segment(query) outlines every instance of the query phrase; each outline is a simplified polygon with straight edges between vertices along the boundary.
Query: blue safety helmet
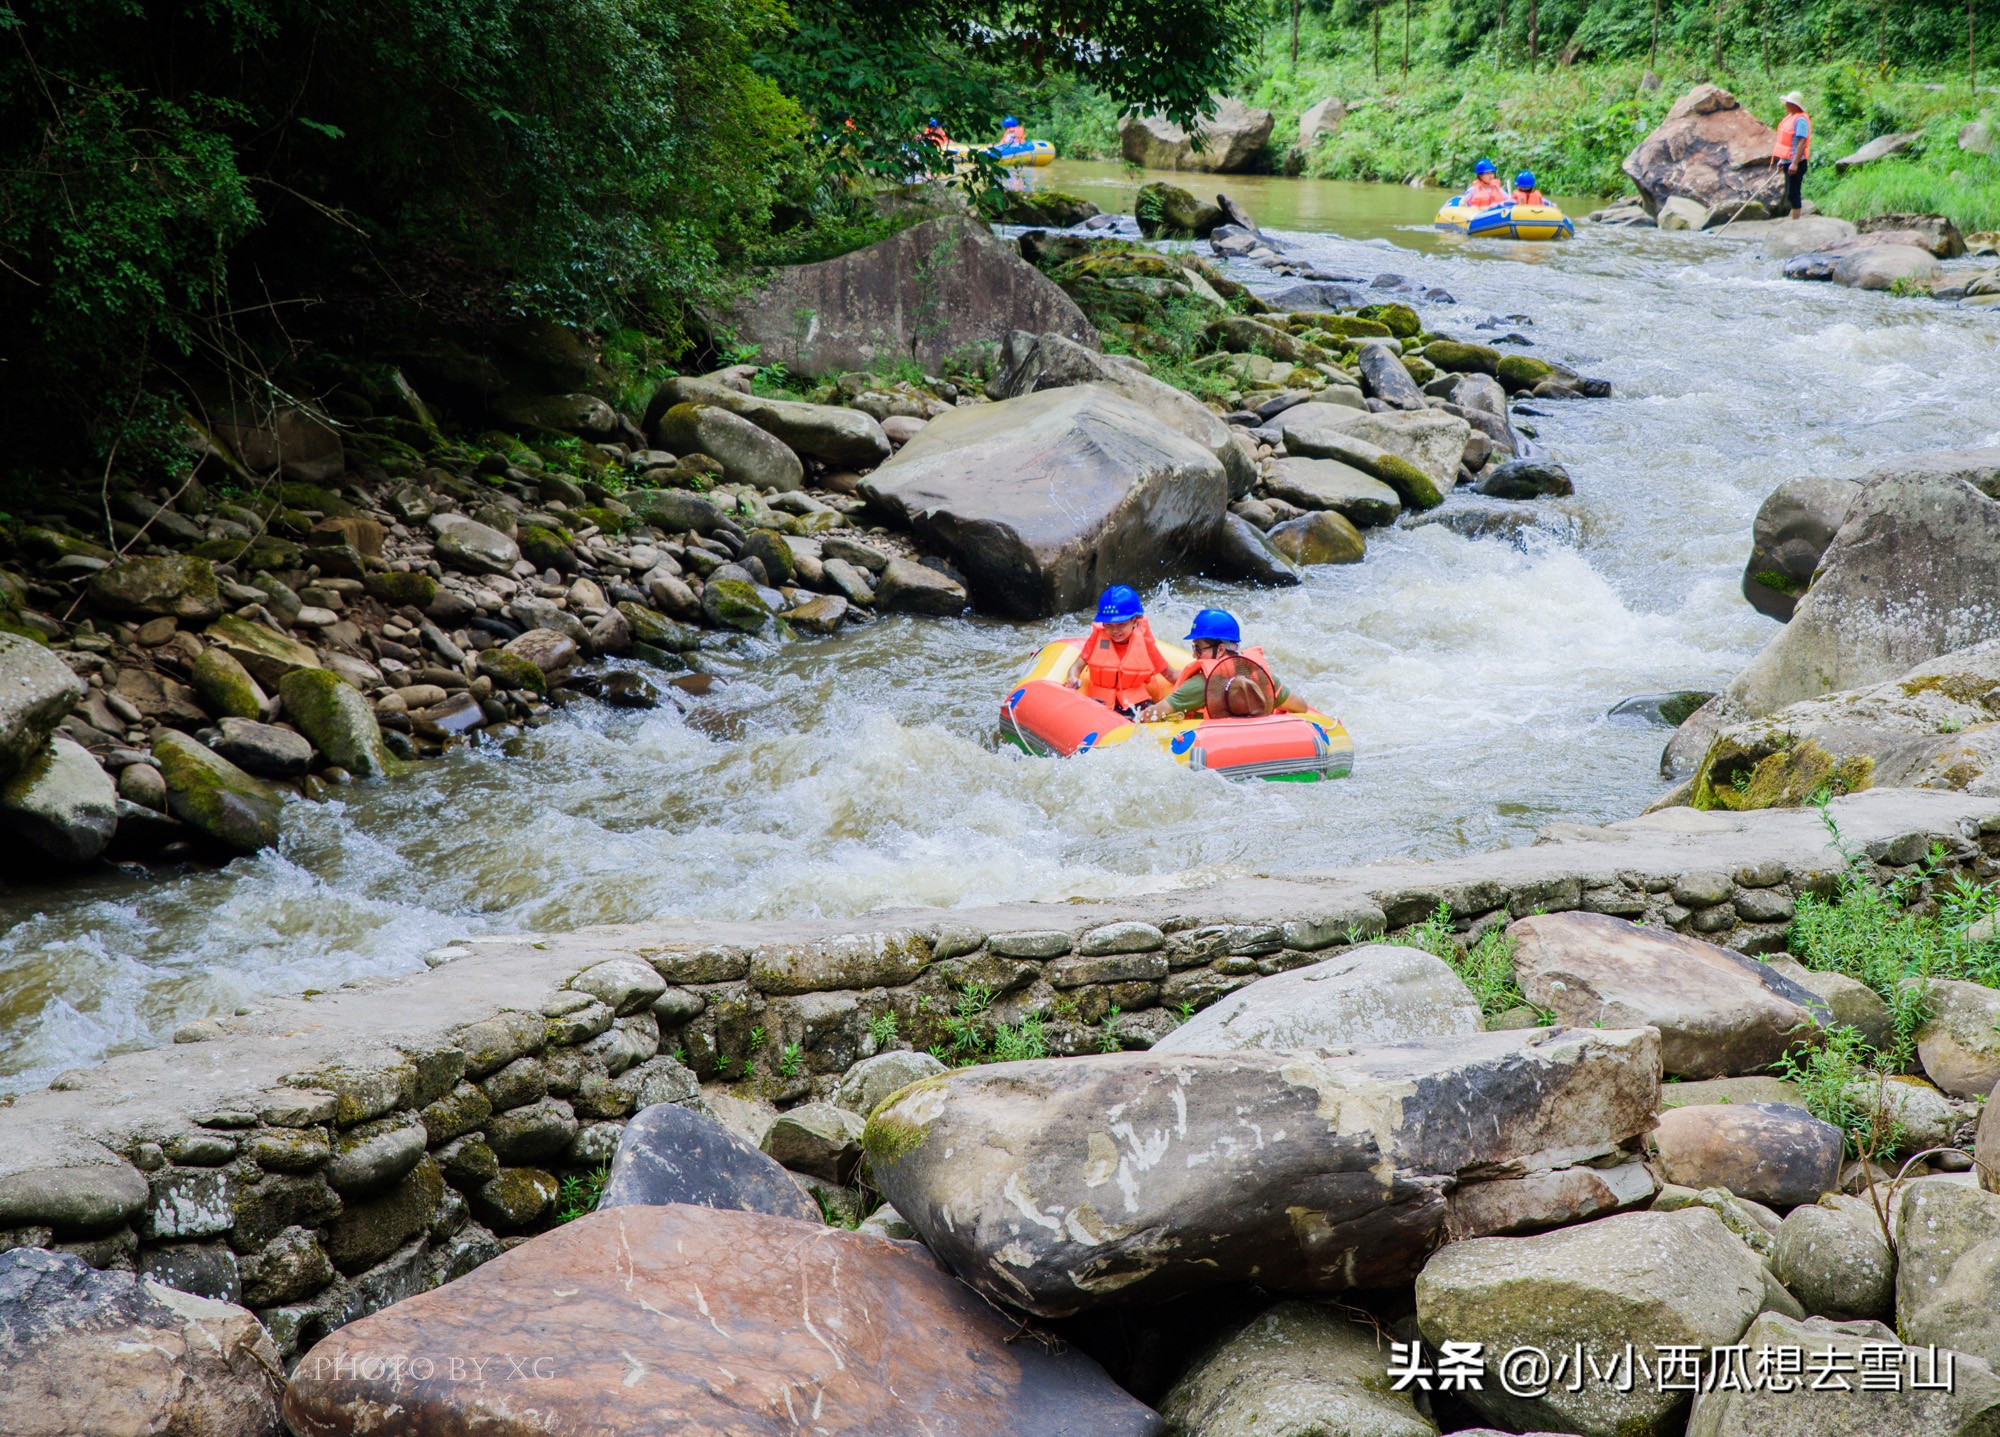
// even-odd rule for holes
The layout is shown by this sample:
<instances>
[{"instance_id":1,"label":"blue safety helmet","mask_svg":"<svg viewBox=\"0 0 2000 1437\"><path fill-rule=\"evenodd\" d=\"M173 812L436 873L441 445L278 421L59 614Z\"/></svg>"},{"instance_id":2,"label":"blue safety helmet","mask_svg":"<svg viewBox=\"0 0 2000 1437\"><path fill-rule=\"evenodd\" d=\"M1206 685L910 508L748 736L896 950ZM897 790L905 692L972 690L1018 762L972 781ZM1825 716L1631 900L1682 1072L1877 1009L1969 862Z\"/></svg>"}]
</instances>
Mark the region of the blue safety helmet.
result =
<instances>
[{"instance_id":1,"label":"blue safety helmet","mask_svg":"<svg viewBox=\"0 0 2000 1437\"><path fill-rule=\"evenodd\" d=\"M1523 170L1515 176L1515 185L1519 188L1532 190L1535 186L1535 177L1531 171Z\"/></svg>"},{"instance_id":2,"label":"blue safety helmet","mask_svg":"<svg viewBox=\"0 0 2000 1437\"><path fill-rule=\"evenodd\" d=\"M1015 116L1009 115L1003 118L1003 128L1010 128L1019 126L1021 122Z\"/></svg>"},{"instance_id":3,"label":"blue safety helmet","mask_svg":"<svg viewBox=\"0 0 2000 1437\"><path fill-rule=\"evenodd\" d=\"M1490 159L1482 158L1475 163L1475 174L1496 174L1496 167Z\"/></svg>"},{"instance_id":4,"label":"blue safety helmet","mask_svg":"<svg viewBox=\"0 0 2000 1437\"><path fill-rule=\"evenodd\" d=\"M1143 606L1139 596L1134 589L1125 585L1113 585L1106 589L1100 597L1096 613L1096 622L1102 624L1118 623L1139 618L1143 613Z\"/></svg>"},{"instance_id":5,"label":"blue safety helmet","mask_svg":"<svg viewBox=\"0 0 2000 1437\"><path fill-rule=\"evenodd\" d=\"M1236 618L1228 611L1212 608L1200 610L1195 616L1187 637L1188 642L1203 640L1234 643L1240 642L1240 627Z\"/></svg>"}]
</instances>

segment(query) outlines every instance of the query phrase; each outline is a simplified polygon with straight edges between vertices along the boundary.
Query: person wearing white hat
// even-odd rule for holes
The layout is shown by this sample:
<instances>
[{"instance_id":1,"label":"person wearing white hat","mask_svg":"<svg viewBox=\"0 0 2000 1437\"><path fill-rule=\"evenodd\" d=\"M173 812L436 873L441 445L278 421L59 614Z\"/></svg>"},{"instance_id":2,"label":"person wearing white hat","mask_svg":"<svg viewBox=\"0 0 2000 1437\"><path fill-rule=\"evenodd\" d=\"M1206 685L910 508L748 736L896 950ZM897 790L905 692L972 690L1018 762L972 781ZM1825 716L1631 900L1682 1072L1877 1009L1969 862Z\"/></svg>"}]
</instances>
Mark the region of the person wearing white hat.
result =
<instances>
[{"instance_id":1,"label":"person wearing white hat","mask_svg":"<svg viewBox=\"0 0 2000 1437\"><path fill-rule=\"evenodd\" d=\"M1784 167L1786 200L1790 218L1796 220L1802 213L1802 187L1808 163L1811 135L1811 124L1802 93L1795 90L1783 96L1785 114L1777 129L1772 163Z\"/></svg>"}]
</instances>

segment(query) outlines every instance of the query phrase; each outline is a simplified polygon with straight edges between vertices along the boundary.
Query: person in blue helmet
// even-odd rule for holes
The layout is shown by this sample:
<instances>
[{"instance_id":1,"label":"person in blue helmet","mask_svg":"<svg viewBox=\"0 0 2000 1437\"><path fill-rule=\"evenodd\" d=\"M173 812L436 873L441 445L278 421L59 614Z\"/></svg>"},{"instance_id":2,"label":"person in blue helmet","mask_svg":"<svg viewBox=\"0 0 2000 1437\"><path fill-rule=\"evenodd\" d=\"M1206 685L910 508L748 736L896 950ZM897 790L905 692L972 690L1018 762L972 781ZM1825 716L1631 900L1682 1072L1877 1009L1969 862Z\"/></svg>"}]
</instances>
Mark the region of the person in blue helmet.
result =
<instances>
[{"instance_id":1,"label":"person in blue helmet","mask_svg":"<svg viewBox=\"0 0 2000 1437\"><path fill-rule=\"evenodd\" d=\"M1307 712L1307 705L1271 675L1261 648L1242 649L1240 624L1229 611L1210 608L1196 614L1188 636L1195 659L1179 673L1172 690L1140 716L1145 720L1191 717L1259 717L1275 712Z\"/></svg>"},{"instance_id":2,"label":"person in blue helmet","mask_svg":"<svg viewBox=\"0 0 2000 1437\"><path fill-rule=\"evenodd\" d=\"M1475 210L1488 208L1506 203L1509 197L1497 178L1497 168L1490 159L1482 158L1476 162L1474 180L1464 196L1464 206Z\"/></svg>"},{"instance_id":3,"label":"person in blue helmet","mask_svg":"<svg viewBox=\"0 0 2000 1437\"><path fill-rule=\"evenodd\" d=\"M1511 200L1517 206L1545 207L1549 203L1537 186L1535 176L1531 171L1523 170L1516 175Z\"/></svg>"},{"instance_id":4,"label":"person in blue helmet","mask_svg":"<svg viewBox=\"0 0 2000 1437\"><path fill-rule=\"evenodd\" d=\"M1105 590L1099 600L1094 623L1064 681L1065 686L1077 689L1128 715L1169 693L1172 666L1157 646L1138 594L1127 585L1113 585Z\"/></svg>"},{"instance_id":5,"label":"person in blue helmet","mask_svg":"<svg viewBox=\"0 0 2000 1437\"><path fill-rule=\"evenodd\" d=\"M1026 144L1025 128L1021 121L1013 115L1006 115L1002 122L1002 133L998 144L1002 147L1021 145Z\"/></svg>"}]
</instances>

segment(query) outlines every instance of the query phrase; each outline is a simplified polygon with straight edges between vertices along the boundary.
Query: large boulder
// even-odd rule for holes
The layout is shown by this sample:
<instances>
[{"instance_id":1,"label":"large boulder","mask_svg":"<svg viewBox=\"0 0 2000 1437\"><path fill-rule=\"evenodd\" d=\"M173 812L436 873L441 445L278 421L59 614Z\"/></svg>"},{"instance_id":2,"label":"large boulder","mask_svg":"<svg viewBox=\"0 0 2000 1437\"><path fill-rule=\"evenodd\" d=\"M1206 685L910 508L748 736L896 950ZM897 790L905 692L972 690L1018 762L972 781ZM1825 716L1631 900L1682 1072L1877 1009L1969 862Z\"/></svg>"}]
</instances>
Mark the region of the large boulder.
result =
<instances>
[{"instance_id":1,"label":"large boulder","mask_svg":"<svg viewBox=\"0 0 2000 1437\"><path fill-rule=\"evenodd\" d=\"M785 443L749 419L706 403L681 402L666 409L652 429L653 440L663 449L679 455L704 454L720 462L728 482L746 484L765 491L788 492L803 487L803 464Z\"/></svg>"},{"instance_id":2,"label":"large boulder","mask_svg":"<svg viewBox=\"0 0 2000 1437\"><path fill-rule=\"evenodd\" d=\"M107 848L116 829L118 796L114 783L88 751L65 736L57 735L0 786L0 830L8 831L54 862L76 866L93 862Z\"/></svg>"},{"instance_id":3,"label":"large boulder","mask_svg":"<svg viewBox=\"0 0 2000 1437\"><path fill-rule=\"evenodd\" d=\"M1762 613L1781 621L1789 621L1800 597L1809 586L1825 552L1862 488L1855 480L1807 477L1786 481L1771 492L1760 506L1753 527L1753 546L1740 584L1745 598Z\"/></svg>"},{"instance_id":4,"label":"large boulder","mask_svg":"<svg viewBox=\"0 0 2000 1437\"><path fill-rule=\"evenodd\" d=\"M1841 253L1833 266L1831 278L1836 284L1866 290L1888 290L1900 286L1916 286L1927 291L1941 281L1944 272L1936 259L1926 250L1913 245L1888 243L1863 246Z\"/></svg>"},{"instance_id":5,"label":"large boulder","mask_svg":"<svg viewBox=\"0 0 2000 1437\"><path fill-rule=\"evenodd\" d=\"M2000 1361L2000 1235L1966 1251L1914 1311L1903 1316L1900 1326L1905 1337L1912 1343L1933 1345L1977 1357L1990 1365Z\"/></svg>"},{"instance_id":6,"label":"large boulder","mask_svg":"<svg viewBox=\"0 0 2000 1437\"><path fill-rule=\"evenodd\" d=\"M624 1126L597 1209L684 1204L761 1213L813 1223L821 1220L816 1206L779 1163L709 1116L672 1102L645 1107Z\"/></svg>"},{"instance_id":7,"label":"large boulder","mask_svg":"<svg viewBox=\"0 0 2000 1437\"><path fill-rule=\"evenodd\" d=\"M1226 222L1222 209L1214 202L1199 199L1188 190L1162 181L1141 186L1134 199L1134 216L1143 237L1173 239L1205 238Z\"/></svg>"},{"instance_id":8,"label":"large boulder","mask_svg":"<svg viewBox=\"0 0 2000 1437\"><path fill-rule=\"evenodd\" d=\"M152 1437L278 1437L283 1368L271 1339L253 1314L235 1305L192 1295L122 1271L97 1271L73 1255L19 1246L0 1255L0 1362L7 1376L0 1383L0 1430L12 1437Z\"/></svg>"},{"instance_id":9,"label":"large boulder","mask_svg":"<svg viewBox=\"0 0 2000 1437\"><path fill-rule=\"evenodd\" d=\"M1919 1312L1939 1294L1952 1272L1971 1252L2000 1237L2000 1196L1953 1178L1928 1178L1909 1183L1889 1199L1893 1203L1892 1230L1897 1246L1896 1311L1903 1321Z\"/></svg>"},{"instance_id":10,"label":"large boulder","mask_svg":"<svg viewBox=\"0 0 2000 1437\"><path fill-rule=\"evenodd\" d=\"M1894 1313L1896 1259L1889 1247L1883 1225L1871 1202L1859 1197L1829 1193L1813 1204L1796 1207L1782 1221L1771 1256L1773 1272L1786 1289L1794 1294L1809 1313L1839 1320L1863 1319L1888 1320Z\"/></svg>"},{"instance_id":11,"label":"large boulder","mask_svg":"<svg viewBox=\"0 0 2000 1437\"><path fill-rule=\"evenodd\" d=\"M1900 1345L1889 1327L1874 1321L1835 1322L1819 1316L1798 1320L1774 1311L1761 1314L1741 1336L1748 1353L1782 1353L1801 1365L1804 1375L1786 1375L1775 1380L1706 1384L1694 1401L1686 1437L1941 1437L1977 1437L2000 1430L2000 1380L1984 1360L1961 1354L1942 1354ZM1879 1377L1871 1386L1856 1374L1872 1370L1895 1375L1893 1384Z\"/></svg>"},{"instance_id":12,"label":"large boulder","mask_svg":"<svg viewBox=\"0 0 2000 1437\"><path fill-rule=\"evenodd\" d=\"M499 1256L444 1287L412 1297L334 1332L300 1359L285 1395L285 1417L298 1432L469 1432L512 1437L546 1433L672 1432L681 1437L813 1432L835 1437L931 1432L977 1437L1066 1432L1136 1437L1159 1433L1159 1419L1074 1348L1016 1339L1017 1326L953 1280L917 1245L759 1214L677 1205L619 1208L587 1215ZM527 1380L453 1381L474 1355L516 1353Z\"/></svg>"},{"instance_id":13,"label":"large boulder","mask_svg":"<svg viewBox=\"0 0 2000 1437\"><path fill-rule=\"evenodd\" d=\"M1711 1078L1762 1071L1779 1061L1798 1041L1811 1035L1825 1010L1819 997L1754 959L1693 938L1606 915L1574 912L1529 916L1510 925L1516 981L1531 1004L1553 1010L1564 1023L1583 1026L1600 1023L1619 1028L1647 1025L1660 1030L1664 1072L1688 1078Z\"/></svg>"},{"instance_id":14,"label":"large boulder","mask_svg":"<svg viewBox=\"0 0 2000 1437\"><path fill-rule=\"evenodd\" d=\"M988 390L990 398L1013 398L1050 389L1089 383L1104 386L1152 413L1162 424L1213 453L1228 475L1232 498L1248 492L1256 480L1256 463L1235 440L1235 430L1191 395L1151 376L1130 360L1089 349L1056 332L1035 336L1011 336L1010 348L1019 356Z\"/></svg>"},{"instance_id":15,"label":"large boulder","mask_svg":"<svg viewBox=\"0 0 2000 1437\"><path fill-rule=\"evenodd\" d=\"M1929 984L1930 1014L1917 1034L1918 1051L1926 1075L1944 1092L1961 1099L1985 1098L2000 1082L2000 992L1978 983L1934 978Z\"/></svg>"},{"instance_id":16,"label":"large boulder","mask_svg":"<svg viewBox=\"0 0 2000 1437\"><path fill-rule=\"evenodd\" d=\"M1437 410L1370 412L1329 405L1312 405L1316 412L1305 416L1290 410L1278 420L1289 453L1342 460L1397 488L1411 508L1431 508L1455 485L1471 427L1465 420ZM1350 445L1356 440L1404 461L1422 476L1425 486L1401 482L1377 463L1371 467Z\"/></svg>"},{"instance_id":17,"label":"large boulder","mask_svg":"<svg viewBox=\"0 0 2000 1437\"><path fill-rule=\"evenodd\" d=\"M1279 1290L1328 1292L1406 1282L1440 1239L1565 1221L1651 1195L1652 1183L1581 1166L1619 1158L1652 1121L1657 1101L1657 1035L1645 1029L1493 1032L1325 1052L1136 1053L1008 1063L955 1071L905 1088L871 1115L864 1140L877 1187L941 1258L986 1297L1047 1317L1232 1282L1254 1281Z\"/></svg>"},{"instance_id":18,"label":"large boulder","mask_svg":"<svg viewBox=\"0 0 2000 1437\"><path fill-rule=\"evenodd\" d=\"M1629 1352L1656 1373L1662 1347L1708 1348L1735 1342L1763 1306L1766 1289L1762 1260L1711 1209L1696 1206L1675 1211L1624 1214L1542 1235L1454 1242L1431 1258L1416 1282L1417 1317L1427 1343L1478 1342L1490 1356L1528 1347L1566 1356L1577 1350L1607 1372ZM1634 1381L1549 1381L1541 1395L1517 1395L1495 1380L1464 1394L1482 1414L1515 1430L1547 1428L1594 1437L1645 1437L1679 1430L1676 1419L1687 1392L1635 1377Z\"/></svg>"},{"instance_id":19,"label":"large boulder","mask_svg":"<svg viewBox=\"0 0 2000 1437\"><path fill-rule=\"evenodd\" d=\"M1967 253L1966 241L1953 221L1944 214L1893 212L1871 216L1859 222L1857 229L1861 235L1897 235L1939 259L1952 259Z\"/></svg>"},{"instance_id":20,"label":"large boulder","mask_svg":"<svg viewBox=\"0 0 2000 1437\"><path fill-rule=\"evenodd\" d=\"M1698 766L1691 800L1697 807L1739 810L1804 805L1830 784L1848 792L1871 787L1935 788L1984 794L2000 792L2000 652L2000 638L1930 659L1887 682L1802 700L1767 715L1717 726Z\"/></svg>"},{"instance_id":21,"label":"large boulder","mask_svg":"<svg viewBox=\"0 0 2000 1437\"><path fill-rule=\"evenodd\" d=\"M394 772L398 763L388 750L373 709L362 694L329 669L309 669L287 674L278 685L288 719L333 763L360 777L380 777Z\"/></svg>"},{"instance_id":22,"label":"large boulder","mask_svg":"<svg viewBox=\"0 0 2000 1437\"><path fill-rule=\"evenodd\" d=\"M1388 1346L1377 1332L1312 1301L1292 1299L1278 1304L1210 1346L1175 1384L1160 1406L1172 1437L1309 1437L1313 1434L1338 1434L1342 1437L1436 1437L1437 1426L1417 1412L1410 1391L1394 1392L1384 1380Z\"/></svg>"},{"instance_id":23,"label":"large boulder","mask_svg":"<svg viewBox=\"0 0 2000 1437\"><path fill-rule=\"evenodd\" d=\"M1776 132L1742 107L1731 93L1711 84L1701 84L1677 101L1664 121L1625 158L1622 168L1635 184L1648 211L1657 215L1670 196L1688 197L1712 210L1734 211L1752 202L1762 205L1767 212L1778 212L1783 202L1783 173L1771 164Z\"/></svg>"},{"instance_id":24,"label":"large boulder","mask_svg":"<svg viewBox=\"0 0 2000 1437\"><path fill-rule=\"evenodd\" d=\"M208 560L192 556L172 555L124 558L93 575L86 586L86 595L93 607L113 614L140 617L167 616L194 624L204 623L221 615L224 607L214 569Z\"/></svg>"},{"instance_id":25,"label":"large boulder","mask_svg":"<svg viewBox=\"0 0 2000 1437\"><path fill-rule=\"evenodd\" d=\"M1262 979L1223 997L1156 1042L1151 1053L1216 1052L1252 1049L1272 1051L1329 1048L1482 1032L1481 1007L1463 980L1440 959L1408 946L1377 944L1356 948L1321 962Z\"/></svg>"},{"instance_id":26,"label":"large boulder","mask_svg":"<svg viewBox=\"0 0 2000 1437\"><path fill-rule=\"evenodd\" d=\"M1301 149L1310 150L1319 137L1336 134L1347 113L1347 107L1340 98L1328 97L1317 102L1302 112L1298 126L1298 144Z\"/></svg>"},{"instance_id":27,"label":"large boulder","mask_svg":"<svg viewBox=\"0 0 2000 1437\"><path fill-rule=\"evenodd\" d=\"M654 395L645 414L644 427L650 434L673 406L690 403L724 409L768 432L798 455L817 459L830 466L845 468L868 468L888 458L892 447L878 420L858 409L775 399L741 392L714 378L685 376L668 379Z\"/></svg>"},{"instance_id":28,"label":"large boulder","mask_svg":"<svg viewBox=\"0 0 2000 1437\"><path fill-rule=\"evenodd\" d=\"M83 682L44 645L16 634L0 632L0 781L4 781L40 753L62 719L88 692Z\"/></svg>"},{"instance_id":29,"label":"large boulder","mask_svg":"<svg viewBox=\"0 0 2000 1437\"><path fill-rule=\"evenodd\" d=\"M1080 607L1113 581L1142 586L1198 569L1213 545L1228 500L1228 479L1213 453L1163 425L1153 413L1101 385L1086 383L954 411L935 420L860 485L863 496L912 529L926 547L944 552L967 578L974 603L985 609L1022 618L1045 617Z\"/></svg>"},{"instance_id":30,"label":"large boulder","mask_svg":"<svg viewBox=\"0 0 2000 1437\"><path fill-rule=\"evenodd\" d=\"M1874 137L1855 150L1834 160L1835 171L1843 173L1905 151L1922 138L1921 132L1897 132Z\"/></svg>"},{"instance_id":31,"label":"large boulder","mask_svg":"<svg viewBox=\"0 0 2000 1437\"><path fill-rule=\"evenodd\" d=\"M1235 173L1250 169L1264 149L1275 123L1271 110L1253 109L1233 97L1216 97L1213 115L1200 120L1197 136L1157 114L1129 115L1119 121L1120 150L1126 162L1150 169Z\"/></svg>"},{"instance_id":32,"label":"large boulder","mask_svg":"<svg viewBox=\"0 0 2000 1437\"><path fill-rule=\"evenodd\" d=\"M1267 493L1304 509L1335 511L1359 528L1393 523L1401 512L1402 500L1393 488L1344 462L1299 456L1274 460L1263 480Z\"/></svg>"},{"instance_id":33,"label":"large boulder","mask_svg":"<svg viewBox=\"0 0 2000 1437\"><path fill-rule=\"evenodd\" d=\"M427 523L436 535L435 552L440 562L447 566L477 574L508 575L522 556L516 540L463 514L445 512L432 515Z\"/></svg>"},{"instance_id":34,"label":"large boulder","mask_svg":"<svg viewBox=\"0 0 2000 1437\"><path fill-rule=\"evenodd\" d=\"M1789 623L1730 684L1719 701L1725 718L1765 714L1807 697L1882 682L1940 654L2000 636L2000 608L1990 601L2000 584L2000 486L2000 451L1990 449L1915 456L1903 464L1876 471L1863 487L1821 560L1818 578L1799 602Z\"/></svg>"},{"instance_id":35,"label":"large boulder","mask_svg":"<svg viewBox=\"0 0 2000 1437\"><path fill-rule=\"evenodd\" d=\"M1815 1202L1838 1187L1846 1133L1800 1107L1787 1104L1754 1102L1683 1106L1663 1112L1652 1140L1660 1174L1668 1183L1698 1189L1718 1187L1766 1206L1785 1209Z\"/></svg>"},{"instance_id":36,"label":"large boulder","mask_svg":"<svg viewBox=\"0 0 2000 1437\"><path fill-rule=\"evenodd\" d=\"M759 346L764 362L783 362L792 372L808 375L869 368L874 362L912 359L935 374L951 356L1001 341L1011 330L1057 331L1091 348L1099 344L1094 327L1062 289L971 217L954 213L919 223L879 243L832 260L776 269L761 288L744 298L725 319L739 342Z\"/></svg>"},{"instance_id":37,"label":"large boulder","mask_svg":"<svg viewBox=\"0 0 2000 1437\"><path fill-rule=\"evenodd\" d=\"M165 729L153 741L152 749L166 784L171 814L223 848L245 853L276 845L283 792L252 776L184 734Z\"/></svg>"}]
</instances>

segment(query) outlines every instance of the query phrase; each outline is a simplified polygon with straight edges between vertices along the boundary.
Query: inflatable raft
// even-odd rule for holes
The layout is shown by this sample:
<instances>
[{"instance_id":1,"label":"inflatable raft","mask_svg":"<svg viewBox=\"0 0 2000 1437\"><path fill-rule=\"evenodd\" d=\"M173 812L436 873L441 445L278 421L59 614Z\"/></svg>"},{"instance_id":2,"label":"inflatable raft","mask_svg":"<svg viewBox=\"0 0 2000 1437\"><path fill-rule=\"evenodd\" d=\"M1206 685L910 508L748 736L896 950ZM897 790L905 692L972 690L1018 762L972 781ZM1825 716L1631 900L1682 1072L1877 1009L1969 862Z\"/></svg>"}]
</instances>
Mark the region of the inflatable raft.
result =
<instances>
[{"instance_id":1,"label":"inflatable raft","mask_svg":"<svg viewBox=\"0 0 2000 1437\"><path fill-rule=\"evenodd\" d=\"M956 143L947 147L948 152L963 160L968 160L976 153L985 154L1002 166L1014 167L1018 166L1043 167L1050 165L1056 157L1055 147L1050 141L1037 139L1014 144L1004 144L988 146L970 146Z\"/></svg>"},{"instance_id":2,"label":"inflatable raft","mask_svg":"<svg viewBox=\"0 0 2000 1437\"><path fill-rule=\"evenodd\" d=\"M1002 703L1001 736L1031 754L1069 756L1149 736L1184 766L1221 773L1225 778L1304 782L1345 777L1352 771L1353 743L1338 720L1320 712L1280 713L1251 718L1190 718L1137 724L1102 703L1061 684L1080 648L1076 639L1053 642L1040 650L1028 672L1012 688ZM1160 652L1177 668L1193 659L1187 650L1161 641Z\"/></svg>"},{"instance_id":3,"label":"inflatable raft","mask_svg":"<svg viewBox=\"0 0 2000 1437\"><path fill-rule=\"evenodd\" d=\"M1525 206L1509 202L1476 211L1462 205L1463 196L1457 196L1438 211L1434 223L1437 229L1457 232L1476 238L1497 238L1536 241L1547 241L1573 237L1574 225L1555 205Z\"/></svg>"}]
</instances>

